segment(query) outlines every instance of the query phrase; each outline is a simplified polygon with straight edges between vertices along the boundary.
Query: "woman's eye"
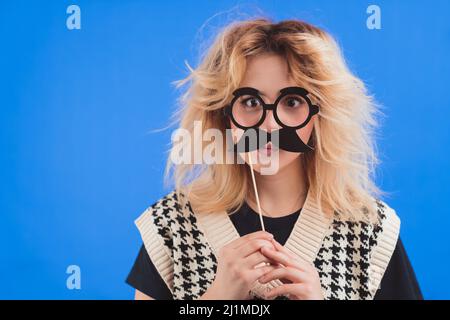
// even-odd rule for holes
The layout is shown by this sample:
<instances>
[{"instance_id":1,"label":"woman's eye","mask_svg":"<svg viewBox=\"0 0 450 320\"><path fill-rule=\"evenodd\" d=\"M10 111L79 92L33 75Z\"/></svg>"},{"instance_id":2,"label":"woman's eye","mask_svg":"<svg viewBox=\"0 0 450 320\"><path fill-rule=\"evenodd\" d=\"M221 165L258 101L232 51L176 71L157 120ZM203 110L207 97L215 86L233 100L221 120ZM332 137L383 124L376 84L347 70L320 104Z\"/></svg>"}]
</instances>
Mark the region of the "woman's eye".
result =
<instances>
[{"instance_id":1,"label":"woman's eye","mask_svg":"<svg viewBox=\"0 0 450 320\"><path fill-rule=\"evenodd\" d=\"M243 99L242 104L245 106L243 107L252 108L259 106L259 102L258 99L254 98L245 98L247 99Z\"/></svg>"},{"instance_id":2,"label":"woman's eye","mask_svg":"<svg viewBox=\"0 0 450 320\"><path fill-rule=\"evenodd\" d=\"M284 104L288 107L293 108L298 107L304 104L306 102L300 97L287 97L285 100Z\"/></svg>"}]
</instances>

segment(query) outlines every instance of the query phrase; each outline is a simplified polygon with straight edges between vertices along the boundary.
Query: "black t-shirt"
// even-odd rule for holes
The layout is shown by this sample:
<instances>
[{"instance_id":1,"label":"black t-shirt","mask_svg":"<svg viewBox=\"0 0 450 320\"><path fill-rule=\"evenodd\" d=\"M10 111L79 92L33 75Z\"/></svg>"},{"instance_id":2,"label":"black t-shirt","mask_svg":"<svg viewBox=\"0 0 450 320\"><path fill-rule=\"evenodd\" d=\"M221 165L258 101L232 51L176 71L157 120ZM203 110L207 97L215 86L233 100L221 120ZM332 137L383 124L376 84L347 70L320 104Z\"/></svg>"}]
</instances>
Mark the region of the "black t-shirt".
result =
<instances>
[{"instance_id":1,"label":"black t-shirt","mask_svg":"<svg viewBox=\"0 0 450 320\"><path fill-rule=\"evenodd\" d=\"M403 299L412 300L423 299L417 280L401 240L399 239L381 282L380 288L376 293L374 299L379 300ZM173 299L172 295L164 281L159 274L156 268L152 262L143 244L142 245L134 264L126 280L128 284L147 295L159 300L169 300ZM291 214L277 218L263 217L266 230L274 235L274 237L279 243L284 244L289 237L301 211L300 210ZM258 213L253 210L244 202L244 205L235 213L229 216L239 234L243 235L261 230L260 219Z\"/></svg>"}]
</instances>

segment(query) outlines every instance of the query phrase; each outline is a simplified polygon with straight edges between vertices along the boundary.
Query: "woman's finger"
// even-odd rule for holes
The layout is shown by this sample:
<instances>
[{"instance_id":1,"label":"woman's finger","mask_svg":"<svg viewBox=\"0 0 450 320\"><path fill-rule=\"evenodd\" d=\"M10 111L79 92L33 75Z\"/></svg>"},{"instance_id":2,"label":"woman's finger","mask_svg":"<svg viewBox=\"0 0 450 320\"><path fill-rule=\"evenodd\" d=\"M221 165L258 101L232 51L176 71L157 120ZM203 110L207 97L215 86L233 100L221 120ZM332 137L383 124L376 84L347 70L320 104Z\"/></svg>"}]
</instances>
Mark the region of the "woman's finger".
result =
<instances>
[{"instance_id":1,"label":"woman's finger","mask_svg":"<svg viewBox=\"0 0 450 320\"><path fill-rule=\"evenodd\" d=\"M275 261L267 257L261 253L262 252L257 251L243 259L243 266L245 266L247 268L253 268L263 262L268 263L272 265L275 264Z\"/></svg>"},{"instance_id":2,"label":"woman's finger","mask_svg":"<svg viewBox=\"0 0 450 320\"><path fill-rule=\"evenodd\" d=\"M282 252L283 252L293 259L297 258L294 253L293 253L284 246L282 245L274 239L271 241L276 249Z\"/></svg>"},{"instance_id":3,"label":"woman's finger","mask_svg":"<svg viewBox=\"0 0 450 320\"><path fill-rule=\"evenodd\" d=\"M259 251L263 246L266 246L274 249L275 247L273 243L269 240L263 239L256 238L258 239L253 239L248 241L244 243L240 246L235 249L237 251L236 254L239 257L244 257L244 258L255 252Z\"/></svg>"},{"instance_id":4,"label":"woman's finger","mask_svg":"<svg viewBox=\"0 0 450 320\"><path fill-rule=\"evenodd\" d=\"M303 285L301 284L293 283L291 284L283 284L275 287L269 291L265 294L266 298L270 298L282 295L286 295L288 296L293 295L298 297L303 295L302 289Z\"/></svg>"},{"instance_id":5,"label":"woman's finger","mask_svg":"<svg viewBox=\"0 0 450 320\"><path fill-rule=\"evenodd\" d=\"M305 272L301 271L298 269L290 267L279 267L261 277L259 280L260 283L266 283L271 281L275 279L286 279L294 283L304 283L308 281L308 276Z\"/></svg>"},{"instance_id":6,"label":"woman's finger","mask_svg":"<svg viewBox=\"0 0 450 320\"><path fill-rule=\"evenodd\" d=\"M262 247L261 250L262 253L269 258L276 261L276 262L281 264L287 267L288 266L295 266L293 259L292 259L286 254L280 251L272 250L266 247Z\"/></svg>"},{"instance_id":7,"label":"woman's finger","mask_svg":"<svg viewBox=\"0 0 450 320\"><path fill-rule=\"evenodd\" d=\"M258 231L256 232L250 233L243 236L233 241L229 244L233 250L239 247L246 242L253 239L264 239L270 241L273 239L273 235L267 232L263 231Z\"/></svg>"},{"instance_id":8,"label":"woman's finger","mask_svg":"<svg viewBox=\"0 0 450 320\"><path fill-rule=\"evenodd\" d=\"M299 258L292 252L284 246L282 245L274 239L273 238L272 242L276 250L280 251L284 253L290 257L293 261L295 261L297 267L302 270L307 271L311 269L312 265L305 261Z\"/></svg>"},{"instance_id":9,"label":"woman's finger","mask_svg":"<svg viewBox=\"0 0 450 320\"><path fill-rule=\"evenodd\" d=\"M252 283L256 281L262 276L263 276L269 272L270 272L276 268L275 266L271 265L265 265L253 269L249 271L250 277L250 282L252 282Z\"/></svg>"}]
</instances>

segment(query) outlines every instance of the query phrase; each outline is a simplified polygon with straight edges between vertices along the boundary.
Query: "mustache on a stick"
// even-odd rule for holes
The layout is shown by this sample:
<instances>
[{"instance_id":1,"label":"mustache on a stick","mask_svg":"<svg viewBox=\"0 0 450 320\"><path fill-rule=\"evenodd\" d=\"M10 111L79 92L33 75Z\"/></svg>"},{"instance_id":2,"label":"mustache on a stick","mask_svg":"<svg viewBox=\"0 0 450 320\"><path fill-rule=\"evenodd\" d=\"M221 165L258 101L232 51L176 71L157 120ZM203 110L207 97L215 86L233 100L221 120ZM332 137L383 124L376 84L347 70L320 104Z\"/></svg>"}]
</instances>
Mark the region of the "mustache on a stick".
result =
<instances>
[{"instance_id":1,"label":"mustache on a stick","mask_svg":"<svg viewBox=\"0 0 450 320\"><path fill-rule=\"evenodd\" d=\"M304 143L298 135L295 129L287 128L282 128L276 131L268 132L259 128L250 128L245 130L242 136L237 143L233 144L233 151L236 153L244 153L263 148L268 142L272 142L272 145L277 148L292 152L302 153L314 150L314 148Z\"/></svg>"}]
</instances>

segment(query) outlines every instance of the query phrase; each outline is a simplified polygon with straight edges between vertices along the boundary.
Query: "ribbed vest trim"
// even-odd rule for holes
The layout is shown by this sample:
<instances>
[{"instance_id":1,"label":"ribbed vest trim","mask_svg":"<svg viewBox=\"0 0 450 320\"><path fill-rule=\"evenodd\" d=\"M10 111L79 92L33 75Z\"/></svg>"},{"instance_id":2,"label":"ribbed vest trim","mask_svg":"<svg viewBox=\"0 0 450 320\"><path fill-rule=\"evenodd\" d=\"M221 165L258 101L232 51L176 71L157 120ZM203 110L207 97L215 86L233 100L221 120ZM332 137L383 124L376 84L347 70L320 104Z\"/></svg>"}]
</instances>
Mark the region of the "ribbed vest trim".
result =
<instances>
[{"instance_id":1,"label":"ribbed vest trim","mask_svg":"<svg viewBox=\"0 0 450 320\"><path fill-rule=\"evenodd\" d=\"M393 209L384 203L385 207L384 213L386 217L383 223L382 233L377 236L377 244L371 254L369 272L369 290L371 294L371 298L373 298L380 285L382 279L396 246L399 237L400 227L400 220L394 209Z\"/></svg>"},{"instance_id":2,"label":"ribbed vest trim","mask_svg":"<svg viewBox=\"0 0 450 320\"><path fill-rule=\"evenodd\" d=\"M135 224L140 232L142 240L151 260L172 294L173 294L173 289L174 267L169 248L163 243L162 239L159 235L157 228L154 222L154 218L150 210L150 208L146 210L135 220Z\"/></svg>"}]
</instances>

